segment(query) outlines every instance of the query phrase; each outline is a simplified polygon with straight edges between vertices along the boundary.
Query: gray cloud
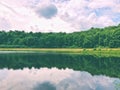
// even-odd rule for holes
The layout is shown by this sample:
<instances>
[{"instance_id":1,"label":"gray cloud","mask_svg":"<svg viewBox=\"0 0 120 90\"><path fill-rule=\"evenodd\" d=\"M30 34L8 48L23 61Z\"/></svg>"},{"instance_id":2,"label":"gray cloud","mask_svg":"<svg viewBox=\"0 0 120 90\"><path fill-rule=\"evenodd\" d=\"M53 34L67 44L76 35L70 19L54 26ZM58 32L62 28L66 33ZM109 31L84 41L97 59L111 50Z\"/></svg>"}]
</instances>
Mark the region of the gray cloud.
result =
<instances>
[{"instance_id":1,"label":"gray cloud","mask_svg":"<svg viewBox=\"0 0 120 90\"><path fill-rule=\"evenodd\" d=\"M37 8L36 13L40 16L45 17L43 18L49 19L53 17L57 14L58 11L56 6L52 4L41 8Z\"/></svg>"}]
</instances>

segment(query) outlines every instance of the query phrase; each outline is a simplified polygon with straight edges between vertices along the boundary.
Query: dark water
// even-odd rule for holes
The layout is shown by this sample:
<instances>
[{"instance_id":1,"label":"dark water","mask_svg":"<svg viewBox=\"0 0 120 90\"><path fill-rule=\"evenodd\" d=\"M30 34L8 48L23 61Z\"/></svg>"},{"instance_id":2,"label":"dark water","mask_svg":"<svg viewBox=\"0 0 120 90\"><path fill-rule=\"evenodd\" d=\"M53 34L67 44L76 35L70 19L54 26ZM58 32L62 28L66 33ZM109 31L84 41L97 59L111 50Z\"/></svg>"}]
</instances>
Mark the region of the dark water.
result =
<instances>
[{"instance_id":1,"label":"dark water","mask_svg":"<svg viewBox=\"0 0 120 90\"><path fill-rule=\"evenodd\" d=\"M64 54L36 53L21 53L3 52L5 53L0 53L0 90L120 90L120 63L120 58L116 57L100 57L81 55L74 55Z\"/></svg>"}]
</instances>

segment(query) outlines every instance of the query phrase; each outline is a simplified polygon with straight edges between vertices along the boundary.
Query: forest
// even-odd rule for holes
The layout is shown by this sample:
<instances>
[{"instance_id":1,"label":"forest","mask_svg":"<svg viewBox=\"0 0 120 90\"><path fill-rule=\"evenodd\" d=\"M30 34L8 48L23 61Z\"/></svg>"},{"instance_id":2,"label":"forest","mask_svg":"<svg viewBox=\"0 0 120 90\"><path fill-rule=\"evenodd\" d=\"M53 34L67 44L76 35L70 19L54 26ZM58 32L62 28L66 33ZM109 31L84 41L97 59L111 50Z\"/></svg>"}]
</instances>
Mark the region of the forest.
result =
<instances>
[{"instance_id":1,"label":"forest","mask_svg":"<svg viewBox=\"0 0 120 90\"><path fill-rule=\"evenodd\" d=\"M120 24L117 26L111 26L103 28L92 28L88 30L79 32L67 33L60 32L58 33L48 32L50 33L34 32L36 33L31 32L27 32L16 30L12 31L11 29L9 32L6 32L3 30L0 31L0 48L95 48L99 47L108 48L120 48Z\"/></svg>"}]
</instances>

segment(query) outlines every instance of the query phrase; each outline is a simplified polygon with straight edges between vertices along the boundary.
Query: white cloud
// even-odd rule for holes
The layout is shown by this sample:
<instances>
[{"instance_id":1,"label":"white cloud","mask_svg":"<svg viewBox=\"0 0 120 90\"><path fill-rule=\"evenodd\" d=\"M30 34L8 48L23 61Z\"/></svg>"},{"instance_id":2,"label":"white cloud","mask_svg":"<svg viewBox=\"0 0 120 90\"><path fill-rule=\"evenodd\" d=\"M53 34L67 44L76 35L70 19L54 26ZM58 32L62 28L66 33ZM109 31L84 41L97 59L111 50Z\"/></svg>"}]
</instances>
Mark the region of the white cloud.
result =
<instances>
[{"instance_id":1,"label":"white cloud","mask_svg":"<svg viewBox=\"0 0 120 90\"><path fill-rule=\"evenodd\" d=\"M66 5L65 9L63 9L64 7L61 9L65 12L63 14L62 12L61 18L67 22L71 23L71 25L75 27L75 28L80 30L81 29L87 29L91 27L102 27L111 25L115 25L115 23L112 19L111 17L113 16L112 12L106 15L107 14L104 12L102 13L105 13L105 14L99 16L98 17L96 12L95 14L95 9L102 8L110 7L113 8L116 4L112 2L114 1L110 0L112 1L95 0L88 0L90 1L83 0L85 1L77 0L71 0L71 2L68 2ZM100 12L101 11L98 11L98 15Z\"/></svg>"},{"instance_id":2,"label":"white cloud","mask_svg":"<svg viewBox=\"0 0 120 90\"><path fill-rule=\"evenodd\" d=\"M91 0L90 4L87 6L93 9L107 7L113 7L115 5L115 1L117 0Z\"/></svg>"},{"instance_id":3,"label":"white cloud","mask_svg":"<svg viewBox=\"0 0 120 90\"><path fill-rule=\"evenodd\" d=\"M4 29L5 30L10 28L11 27L10 23L7 19L3 17L4 18L0 17L0 29Z\"/></svg>"},{"instance_id":4,"label":"white cloud","mask_svg":"<svg viewBox=\"0 0 120 90\"><path fill-rule=\"evenodd\" d=\"M41 31L42 32L51 32L49 31L56 32L68 32L79 31L91 28L92 27L103 27L111 25L115 25L119 23L120 23L120 21L116 19L120 14L120 1L118 0L10 0L12 1L6 0L1 0L0 3L0 24L0 29L11 30L9 29L16 30L21 30L37 32ZM39 10L38 11L47 6L49 6L52 5L57 9L55 9L51 11L57 10L57 12L53 12L52 14L47 11L46 14L49 13L49 21L48 18L45 19L44 15L40 13L36 13L36 10ZM108 11L107 9L108 7Z\"/></svg>"}]
</instances>

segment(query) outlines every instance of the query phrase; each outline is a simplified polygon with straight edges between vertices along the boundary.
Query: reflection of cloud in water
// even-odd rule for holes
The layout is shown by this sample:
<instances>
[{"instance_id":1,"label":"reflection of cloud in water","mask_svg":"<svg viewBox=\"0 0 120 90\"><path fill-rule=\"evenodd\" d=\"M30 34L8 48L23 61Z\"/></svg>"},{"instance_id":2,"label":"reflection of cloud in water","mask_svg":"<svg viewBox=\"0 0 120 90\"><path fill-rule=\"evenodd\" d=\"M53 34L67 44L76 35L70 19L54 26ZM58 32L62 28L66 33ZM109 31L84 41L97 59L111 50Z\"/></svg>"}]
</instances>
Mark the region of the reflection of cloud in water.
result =
<instances>
[{"instance_id":1,"label":"reflection of cloud in water","mask_svg":"<svg viewBox=\"0 0 120 90\"><path fill-rule=\"evenodd\" d=\"M48 82L44 82L40 84L36 84L38 85L32 89L34 90L56 90L56 87L52 84Z\"/></svg>"},{"instance_id":2,"label":"reflection of cloud in water","mask_svg":"<svg viewBox=\"0 0 120 90\"><path fill-rule=\"evenodd\" d=\"M119 82L120 82L120 79L112 78L104 76L93 76L90 74L86 72L84 72L74 71L70 69L60 70L56 68L49 69L47 68L35 69L33 68L31 69L26 68L22 70L12 70L3 69L5 70L0 70L0 90L116 90L114 89L118 86L114 86L116 85L116 81Z\"/></svg>"}]
</instances>

